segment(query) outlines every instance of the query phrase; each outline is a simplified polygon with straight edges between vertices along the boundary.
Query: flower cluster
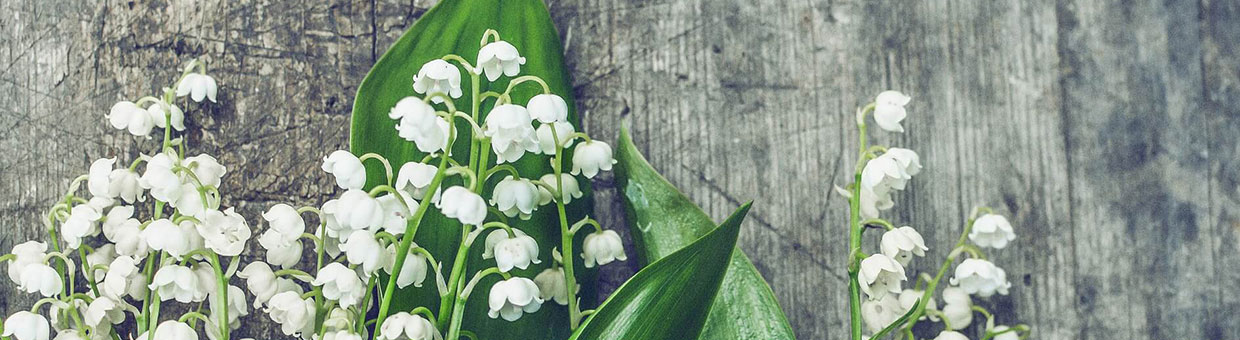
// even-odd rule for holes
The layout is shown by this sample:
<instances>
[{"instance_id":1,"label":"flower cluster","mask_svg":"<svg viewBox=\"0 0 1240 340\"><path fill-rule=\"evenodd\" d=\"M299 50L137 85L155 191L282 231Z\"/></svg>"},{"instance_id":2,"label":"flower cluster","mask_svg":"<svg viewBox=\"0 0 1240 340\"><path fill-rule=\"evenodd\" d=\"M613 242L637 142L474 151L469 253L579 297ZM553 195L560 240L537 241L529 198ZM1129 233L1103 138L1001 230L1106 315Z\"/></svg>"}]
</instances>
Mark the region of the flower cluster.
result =
<instances>
[{"instance_id":1,"label":"flower cluster","mask_svg":"<svg viewBox=\"0 0 1240 340\"><path fill-rule=\"evenodd\" d=\"M172 130L184 131L186 114L178 105L203 105L216 100L217 84L213 77L205 74L205 64L195 60L188 63L176 84L159 95L115 103L106 116L108 125L146 139L157 128L163 129L162 142L153 155L142 155L126 165L114 157L94 160L85 174L73 180L63 198L50 208L43 223L48 234L47 242L29 241L16 245L9 254L0 257L0 262L7 261L7 276L20 290L43 297L27 311L14 312L5 320L2 335L20 340L44 340L53 337L58 340L89 339L139 339L198 340L199 328L210 340L229 339L231 331L240 326L238 319L250 312L243 289L228 284L232 271L221 258L232 257L234 266L252 235L247 220L231 208L221 207L220 188L228 169L207 153L190 156L183 140L172 137ZM175 318L161 319L160 305L171 300L184 304L206 305ZM117 326L130 320L132 314L132 334L123 334ZM40 311L46 305L46 318Z\"/></svg>"},{"instance_id":2,"label":"flower cluster","mask_svg":"<svg viewBox=\"0 0 1240 340\"><path fill-rule=\"evenodd\" d=\"M867 115L871 113L877 125L884 130L897 133L905 131L901 123L907 114L905 107L912 98L897 91L884 91L878 95L873 103L858 111L857 122L861 132L861 158L856 174L857 182L836 190L849 199L853 212L850 239L853 257L849 270L852 280L851 308L854 319L853 339L860 338L863 330L857 326L864 322L864 330L878 338L893 331L904 331L911 339L913 325L922 320L944 323L944 330L936 339L968 339L957 331L969 327L975 312L987 316L986 338L1006 339L1030 332L1027 326L995 326L992 314L983 307L973 304L972 297L986 298L996 294L1006 295L1010 286L1004 270L984 258L983 248L1003 249L1015 238L1013 227L1004 216L992 213L989 208L978 208L970 218L962 236L949 254L936 275L921 272L911 290L902 287L909 276L905 269L915 257L924 257L929 249L917 230L909 226L897 227L881 217L882 212L894 207L893 193L906 188L910 180L922 170L918 154L912 150L898 147L869 146L865 137ZM861 248L861 233L870 228L883 229L878 252L867 256ZM940 309L934 297L937 286L960 255L969 256L955 267L954 275L948 280L950 286L941 291L944 306Z\"/></svg>"}]
</instances>

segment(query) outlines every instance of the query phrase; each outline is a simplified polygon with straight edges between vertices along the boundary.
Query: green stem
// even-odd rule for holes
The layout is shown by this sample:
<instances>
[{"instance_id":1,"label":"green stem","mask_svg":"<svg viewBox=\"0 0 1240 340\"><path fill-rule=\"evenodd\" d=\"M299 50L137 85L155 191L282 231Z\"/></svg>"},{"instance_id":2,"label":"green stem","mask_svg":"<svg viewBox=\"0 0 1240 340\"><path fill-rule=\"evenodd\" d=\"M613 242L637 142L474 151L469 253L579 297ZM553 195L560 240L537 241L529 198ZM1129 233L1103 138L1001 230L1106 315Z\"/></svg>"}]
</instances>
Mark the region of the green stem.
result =
<instances>
[{"instance_id":1,"label":"green stem","mask_svg":"<svg viewBox=\"0 0 1240 340\"><path fill-rule=\"evenodd\" d=\"M859 146L862 155L859 159L854 176L853 192L850 201L849 249L851 254L858 254L861 250L861 238L862 228L860 222L861 170L867 143L866 136L866 127L863 121L858 120L859 134ZM849 303L851 319L851 340L862 340L861 296L859 277L859 256L850 256L848 269L849 277Z\"/></svg>"},{"instance_id":2,"label":"green stem","mask_svg":"<svg viewBox=\"0 0 1240 340\"><path fill-rule=\"evenodd\" d=\"M219 327L222 340L229 340L231 328L230 328L228 315L229 309L229 305L228 293L229 287L228 280L224 277L219 258L216 254L212 253L209 258L217 278L219 306L221 306L219 313L220 315Z\"/></svg>"},{"instance_id":3,"label":"green stem","mask_svg":"<svg viewBox=\"0 0 1240 340\"><path fill-rule=\"evenodd\" d=\"M485 277L493 274L500 275L505 278L510 278L509 274L502 272L496 267L491 267L477 273L475 275L460 293L454 303L450 326L448 332L447 340L459 340L461 324L464 316L464 311L465 305L474 288Z\"/></svg>"},{"instance_id":4,"label":"green stem","mask_svg":"<svg viewBox=\"0 0 1240 340\"><path fill-rule=\"evenodd\" d=\"M921 298L920 308L908 319L906 327L911 328L921 316L925 314L927 302L932 298L938 284L950 268L961 251L963 246L966 245L967 237L973 226L975 219L970 218L957 242L955 247L947 256L934 277L929 281Z\"/></svg>"}]
</instances>

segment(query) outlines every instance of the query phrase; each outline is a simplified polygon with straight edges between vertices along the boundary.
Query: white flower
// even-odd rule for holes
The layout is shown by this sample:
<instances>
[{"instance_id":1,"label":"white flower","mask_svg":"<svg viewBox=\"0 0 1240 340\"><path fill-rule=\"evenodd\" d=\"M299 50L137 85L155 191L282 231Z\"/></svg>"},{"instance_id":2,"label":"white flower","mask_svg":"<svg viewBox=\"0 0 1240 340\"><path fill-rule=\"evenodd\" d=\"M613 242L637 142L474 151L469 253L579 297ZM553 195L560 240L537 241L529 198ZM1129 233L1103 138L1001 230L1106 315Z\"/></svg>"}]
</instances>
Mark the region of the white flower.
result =
<instances>
[{"instance_id":1,"label":"white flower","mask_svg":"<svg viewBox=\"0 0 1240 340\"><path fill-rule=\"evenodd\" d=\"M888 294L879 299L874 299L863 301L861 306L862 318L869 332L875 333L881 330L888 325L900 318L907 310L907 308L901 308L899 299L893 294Z\"/></svg>"},{"instance_id":2,"label":"white flower","mask_svg":"<svg viewBox=\"0 0 1240 340\"><path fill-rule=\"evenodd\" d=\"M110 180L110 174L117 158L102 158L92 162L88 172L88 190L92 196L107 197L113 197L109 189L111 185Z\"/></svg>"},{"instance_id":3,"label":"white flower","mask_svg":"<svg viewBox=\"0 0 1240 340\"><path fill-rule=\"evenodd\" d=\"M280 203L273 206L261 216L268 222L269 230L278 233L283 241L287 242L291 242L300 238L306 229L305 219L298 213L296 209L287 204Z\"/></svg>"},{"instance_id":4,"label":"white flower","mask_svg":"<svg viewBox=\"0 0 1240 340\"><path fill-rule=\"evenodd\" d=\"M395 127L399 137L414 142L420 151L428 153L436 152L445 148L451 130L447 120L436 115L434 108L421 99L414 97L406 97L397 103L389 113L390 118L399 120ZM434 97L433 100L440 100L440 97Z\"/></svg>"},{"instance_id":5,"label":"white flower","mask_svg":"<svg viewBox=\"0 0 1240 340\"><path fill-rule=\"evenodd\" d=\"M407 162L400 167L394 185L394 187L415 197L422 197L433 180L438 170L437 167L426 164L415 162Z\"/></svg>"},{"instance_id":6,"label":"white flower","mask_svg":"<svg viewBox=\"0 0 1240 340\"><path fill-rule=\"evenodd\" d=\"M325 157L321 168L325 171L335 176L335 179L338 186L344 189L360 189L366 184L366 170L360 159L348 151L342 150L337 150Z\"/></svg>"},{"instance_id":7,"label":"white flower","mask_svg":"<svg viewBox=\"0 0 1240 340\"><path fill-rule=\"evenodd\" d=\"M322 211L326 215L330 215L335 221L335 225L328 224L329 234L342 240L346 240L353 231L381 226L385 218L383 208L379 201L372 197L365 191L358 189L350 189L343 194L335 204L325 204Z\"/></svg>"},{"instance_id":8,"label":"white flower","mask_svg":"<svg viewBox=\"0 0 1240 340\"><path fill-rule=\"evenodd\" d=\"M197 218L201 218L206 211L214 209L218 207L218 202L213 195L206 195L205 192L200 191L197 184L191 182L187 182L182 184L180 192L180 196L175 197L168 203L172 206L175 207L180 214Z\"/></svg>"},{"instance_id":9,"label":"white flower","mask_svg":"<svg viewBox=\"0 0 1240 340\"><path fill-rule=\"evenodd\" d=\"M992 339L997 340L1020 340L1020 334L1016 331L1007 331L1011 328L1005 325L1004 325L994 326L994 329L989 331L989 333L998 334L992 337Z\"/></svg>"},{"instance_id":10,"label":"white flower","mask_svg":"<svg viewBox=\"0 0 1240 340\"><path fill-rule=\"evenodd\" d=\"M908 173L905 166L897 158L897 154L885 153L868 161L862 171L860 204L861 208L861 215L866 218L877 218L879 210L889 209L894 206L891 196L893 190L903 190L907 182L912 177Z\"/></svg>"},{"instance_id":11,"label":"white flower","mask_svg":"<svg viewBox=\"0 0 1240 340\"><path fill-rule=\"evenodd\" d=\"M244 249L246 243L251 236L251 231L244 218L235 212L232 207L222 212L215 210L208 210L200 223L196 225L197 232L203 237L206 247L216 253L223 256L238 256Z\"/></svg>"},{"instance_id":12,"label":"white flower","mask_svg":"<svg viewBox=\"0 0 1240 340\"><path fill-rule=\"evenodd\" d=\"M998 249L1005 248L1009 242L1015 239L1015 235L1011 224L1004 216L995 214L985 214L975 220L971 231L968 236L971 241L980 247L990 247Z\"/></svg>"},{"instance_id":13,"label":"white flower","mask_svg":"<svg viewBox=\"0 0 1240 340\"><path fill-rule=\"evenodd\" d=\"M236 276L246 280L246 287L255 297L253 304L254 308L258 308L267 303L277 292L279 288L277 284L275 275L268 264L261 262L251 262L244 267Z\"/></svg>"},{"instance_id":14,"label":"white flower","mask_svg":"<svg viewBox=\"0 0 1240 340\"><path fill-rule=\"evenodd\" d=\"M616 260L623 261L628 260L620 237L614 230L602 230L587 235L583 241L582 254L586 268L591 268L596 265L605 265Z\"/></svg>"},{"instance_id":15,"label":"white flower","mask_svg":"<svg viewBox=\"0 0 1240 340\"><path fill-rule=\"evenodd\" d=\"M322 323L322 329L327 331L346 330L353 329L355 323L353 315L347 310L336 307L330 310ZM389 316L390 319L393 316Z\"/></svg>"},{"instance_id":16,"label":"white flower","mask_svg":"<svg viewBox=\"0 0 1240 340\"><path fill-rule=\"evenodd\" d=\"M329 331L325 332L321 340L364 340L360 335L348 330L337 330L335 331Z\"/></svg>"},{"instance_id":17,"label":"white flower","mask_svg":"<svg viewBox=\"0 0 1240 340\"><path fill-rule=\"evenodd\" d=\"M928 250L921 235L913 228L906 226L887 231L882 235L880 246L882 254L894 259L902 265L907 265L912 259L914 255L919 256L925 256L925 251Z\"/></svg>"},{"instance_id":18,"label":"white flower","mask_svg":"<svg viewBox=\"0 0 1240 340\"><path fill-rule=\"evenodd\" d=\"M420 253L412 251L417 245L413 244L408 254L397 279L397 288L405 288L411 284L417 287L421 287L428 274L428 259ZM385 251L388 255L383 267L384 271L390 274L394 269L396 248L394 244L386 247Z\"/></svg>"},{"instance_id":19,"label":"white flower","mask_svg":"<svg viewBox=\"0 0 1240 340\"><path fill-rule=\"evenodd\" d=\"M141 223L136 219L130 218L118 222L118 224L110 225L106 223L104 229L105 237L115 243L115 250L119 255L132 256L139 259L143 258L147 255L149 248L147 240L144 238L141 227ZM116 207L111 211L117 211Z\"/></svg>"},{"instance_id":20,"label":"white flower","mask_svg":"<svg viewBox=\"0 0 1240 340\"><path fill-rule=\"evenodd\" d=\"M374 232L370 230L359 230L351 233L345 242L340 245L340 249L345 252L348 263L355 265L360 265L364 272L368 274L372 274L380 268L387 260L385 250L381 244L377 240Z\"/></svg>"},{"instance_id":21,"label":"white flower","mask_svg":"<svg viewBox=\"0 0 1240 340\"><path fill-rule=\"evenodd\" d=\"M539 201L539 192L537 186L527 179L508 176L494 186L490 204L494 205L505 215L509 217L514 217L519 216L523 220L528 220L533 212L537 209Z\"/></svg>"},{"instance_id":22,"label":"white flower","mask_svg":"<svg viewBox=\"0 0 1240 340\"><path fill-rule=\"evenodd\" d=\"M511 238L506 230L498 229L487 235L483 258L488 259L494 257L496 261L498 269L504 272L511 271L514 267L526 270L531 263L537 264L542 262L538 259L539 249L535 240L519 229L512 229L514 235Z\"/></svg>"},{"instance_id":23,"label":"white flower","mask_svg":"<svg viewBox=\"0 0 1240 340\"><path fill-rule=\"evenodd\" d=\"M94 249L95 250L86 256L86 261L88 266L111 263L117 256L114 244L105 244ZM102 269L96 269L93 274L95 279L98 280L102 279L105 274L106 276L106 271Z\"/></svg>"},{"instance_id":24,"label":"white flower","mask_svg":"<svg viewBox=\"0 0 1240 340\"><path fill-rule=\"evenodd\" d=\"M564 195L564 204L570 204L573 199L581 198L583 193L576 178L572 175L567 173L561 173L559 186ZM557 187L556 176L553 174L545 174L539 180L553 188ZM544 188L539 187L540 191L545 197L540 200L540 204L548 204L551 199L555 199L555 195Z\"/></svg>"},{"instance_id":25,"label":"white flower","mask_svg":"<svg viewBox=\"0 0 1240 340\"><path fill-rule=\"evenodd\" d=\"M273 229L266 232L257 239L259 243L266 251L266 261L270 264L279 266L282 268L290 268L296 265L301 259L303 251L303 246L299 240L287 241L281 233Z\"/></svg>"},{"instance_id":26,"label":"white flower","mask_svg":"<svg viewBox=\"0 0 1240 340\"><path fill-rule=\"evenodd\" d=\"M487 214L487 205L481 196L461 186L454 186L445 190L440 201L436 202L436 206L446 217L458 219L462 224L471 225L480 225L484 221Z\"/></svg>"},{"instance_id":27,"label":"white flower","mask_svg":"<svg viewBox=\"0 0 1240 340\"><path fill-rule=\"evenodd\" d=\"M514 77L519 73L520 65L524 64L526 59L520 56L517 49L512 44L505 41L495 41L485 45L480 48L477 60L476 72L484 74L489 81L493 82L498 79L501 73L509 77Z\"/></svg>"},{"instance_id":28,"label":"white flower","mask_svg":"<svg viewBox=\"0 0 1240 340\"><path fill-rule=\"evenodd\" d=\"M973 318L972 313L971 305L952 303L948 302L941 311L944 319L950 324L952 329L957 330L963 329L970 325Z\"/></svg>"},{"instance_id":29,"label":"white flower","mask_svg":"<svg viewBox=\"0 0 1240 340\"><path fill-rule=\"evenodd\" d=\"M553 94L539 94L531 98L527 103L527 107L532 117L545 124L560 122L564 125L568 125L571 129L572 125L567 123L567 119L568 109L566 101L560 96ZM560 138L564 139L566 135L561 135Z\"/></svg>"},{"instance_id":30,"label":"white flower","mask_svg":"<svg viewBox=\"0 0 1240 340\"><path fill-rule=\"evenodd\" d=\"M113 105L106 117L113 128L126 130L134 136L145 136L149 135L155 125L153 118L147 111L139 107L135 103L128 101L122 101Z\"/></svg>"},{"instance_id":31,"label":"white flower","mask_svg":"<svg viewBox=\"0 0 1240 340\"><path fill-rule=\"evenodd\" d=\"M170 122L173 129L179 131L185 131L184 118L184 113L178 106L161 102L153 104L146 109L156 127L166 128Z\"/></svg>"},{"instance_id":32,"label":"white flower","mask_svg":"<svg viewBox=\"0 0 1240 340\"><path fill-rule=\"evenodd\" d=\"M384 231L394 235L402 235L407 228L407 219L411 216L412 212L417 210L418 203L404 191L397 191L397 195L388 194L376 198L383 210L383 220L380 225Z\"/></svg>"},{"instance_id":33,"label":"white flower","mask_svg":"<svg viewBox=\"0 0 1240 340\"><path fill-rule=\"evenodd\" d=\"M162 301L173 299L182 303L188 303L196 301L200 293L200 286L199 279L192 269L183 266L175 265L168 265L158 270L152 279L148 287L158 293Z\"/></svg>"},{"instance_id":34,"label":"white flower","mask_svg":"<svg viewBox=\"0 0 1240 340\"><path fill-rule=\"evenodd\" d=\"M893 132L903 132L904 130L900 123L905 118L907 113L904 106L910 102L911 98L900 92L888 90L880 93L875 99L874 118L879 127L885 130Z\"/></svg>"},{"instance_id":35,"label":"white flower","mask_svg":"<svg viewBox=\"0 0 1240 340\"><path fill-rule=\"evenodd\" d=\"M127 294L138 300L144 300L146 289L145 278L140 278L142 275L138 267L138 262L131 257L122 255L113 260L108 266L108 270L102 282L99 287L104 295L116 299L123 299ZM132 294L135 292L141 292L137 294Z\"/></svg>"},{"instance_id":36,"label":"white flower","mask_svg":"<svg viewBox=\"0 0 1240 340\"><path fill-rule=\"evenodd\" d=\"M77 249L81 244L82 238L89 236L99 234L99 230L97 221L103 217L102 213L95 207L89 204L74 205L68 217L61 227L61 237L66 243L67 249Z\"/></svg>"},{"instance_id":37,"label":"white flower","mask_svg":"<svg viewBox=\"0 0 1240 340\"><path fill-rule=\"evenodd\" d=\"M440 59L436 59L425 63L414 77L413 88L417 93L431 95L429 94L440 93L451 96L451 98L459 98L463 94L460 86L461 80L460 71L454 66L448 62ZM435 97L431 100L435 103L440 103L444 101L441 97Z\"/></svg>"},{"instance_id":38,"label":"white flower","mask_svg":"<svg viewBox=\"0 0 1240 340\"><path fill-rule=\"evenodd\" d=\"M866 293L871 299L880 299L888 293L901 293L900 283L906 279L904 268L895 260L883 254L874 254L861 261L858 279L860 282L862 291Z\"/></svg>"},{"instance_id":39,"label":"white flower","mask_svg":"<svg viewBox=\"0 0 1240 340\"><path fill-rule=\"evenodd\" d=\"M956 267L955 274L950 280L951 284L960 286L965 292L983 297L988 297L997 292L1002 295L1007 295L1008 289L1011 285L1006 278L1006 272L987 260L970 258L965 260Z\"/></svg>"},{"instance_id":40,"label":"white flower","mask_svg":"<svg viewBox=\"0 0 1240 340\"><path fill-rule=\"evenodd\" d=\"M570 147L574 141L571 137L575 132L574 126L566 122L542 123L536 130L536 136L538 140L540 150L543 154L550 155L555 155L557 151L555 141L561 141L562 148L566 149ZM552 133L554 126L554 134Z\"/></svg>"},{"instance_id":41,"label":"white flower","mask_svg":"<svg viewBox=\"0 0 1240 340\"><path fill-rule=\"evenodd\" d=\"M485 135L491 138L491 144L496 156L496 163L515 162L526 152L536 152L540 150L539 145L529 113L524 107L512 104L505 104L494 107L487 116L485 122Z\"/></svg>"},{"instance_id":42,"label":"white flower","mask_svg":"<svg viewBox=\"0 0 1240 340\"><path fill-rule=\"evenodd\" d=\"M157 154L148 160L146 166L146 170L139 179L139 184L142 188L150 190L151 196L160 201L171 202L176 198L181 197L182 182L179 176L172 171L173 167L179 165L178 156L174 153L168 153L166 152Z\"/></svg>"},{"instance_id":43,"label":"white flower","mask_svg":"<svg viewBox=\"0 0 1240 340\"><path fill-rule=\"evenodd\" d=\"M123 322L126 319L124 306L128 306L123 302L119 302L111 297L101 296L92 301L82 315L86 324L97 330L110 330L112 325ZM108 334L104 331L100 333Z\"/></svg>"},{"instance_id":44,"label":"white flower","mask_svg":"<svg viewBox=\"0 0 1240 340\"><path fill-rule=\"evenodd\" d=\"M127 203L132 203L136 201L144 201L145 196L142 196L142 188L139 182L139 175L127 168L113 169L108 176L109 187L108 185L108 197L119 197Z\"/></svg>"},{"instance_id":45,"label":"white flower","mask_svg":"<svg viewBox=\"0 0 1240 340\"><path fill-rule=\"evenodd\" d=\"M288 291L273 295L266 310L272 320L281 325L281 331L286 335L292 335L296 336L305 333L313 332L314 323L316 312L316 308L313 299L302 299L299 293Z\"/></svg>"},{"instance_id":46,"label":"white flower","mask_svg":"<svg viewBox=\"0 0 1240 340\"><path fill-rule=\"evenodd\" d=\"M348 308L357 305L365 293L366 287L365 283L361 281L356 272L337 262L334 262L327 265L320 270L317 277L312 282L313 285L322 287L323 295L325 298L338 301L341 307Z\"/></svg>"},{"instance_id":47,"label":"white flower","mask_svg":"<svg viewBox=\"0 0 1240 340\"><path fill-rule=\"evenodd\" d=\"M968 337L961 333L953 331L947 330L943 330L939 335L934 338L934 340L969 340ZM955 327L954 323L952 326Z\"/></svg>"},{"instance_id":48,"label":"white flower","mask_svg":"<svg viewBox=\"0 0 1240 340\"><path fill-rule=\"evenodd\" d=\"M182 231L184 230L167 219L159 219L148 224L146 228L141 231L140 237L147 241L147 245L151 250L164 251L173 257L180 258L194 249L189 235Z\"/></svg>"},{"instance_id":49,"label":"white flower","mask_svg":"<svg viewBox=\"0 0 1240 340\"><path fill-rule=\"evenodd\" d=\"M968 306L972 306L972 302L969 293L958 287L953 286L944 289L941 293L943 299L946 304L960 304Z\"/></svg>"},{"instance_id":50,"label":"white flower","mask_svg":"<svg viewBox=\"0 0 1240 340\"><path fill-rule=\"evenodd\" d=\"M544 270L533 279L539 289L539 297L545 301L552 300L556 303L562 305L567 305L570 298L565 285L566 276L562 267L555 267L553 268L548 268Z\"/></svg>"},{"instance_id":51,"label":"white flower","mask_svg":"<svg viewBox=\"0 0 1240 340\"><path fill-rule=\"evenodd\" d=\"M378 331L377 339L382 340L430 340L439 338L437 331L432 323L424 317L420 315L412 315L407 312L400 312L389 316L388 317Z\"/></svg>"},{"instance_id":52,"label":"white flower","mask_svg":"<svg viewBox=\"0 0 1240 340\"><path fill-rule=\"evenodd\" d=\"M922 168L918 154L914 151L909 149L894 147L890 147L884 154L894 159L908 175L913 176L917 175Z\"/></svg>"},{"instance_id":53,"label":"white flower","mask_svg":"<svg viewBox=\"0 0 1240 340\"><path fill-rule=\"evenodd\" d=\"M603 142L595 140L579 143L574 150L572 158L572 169L571 173L574 175L583 174L588 178L593 178L600 170L609 172L616 161L613 157L613 153L611 147L607 144Z\"/></svg>"},{"instance_id":54,"label":"white flower","mask_svg":"<svg viewBox=\"0 0 1240 340\"><path fill-rule=\"evenodd\" d=\"M51 297L61 293L63 290L63 278L55 269L48 265L41 262L37 262L22 267L21 279L18 284L18 288L28 293L39 293L44 297Z\"/></svg>"},{"instance_id":55,"label":"white flower","mask_svg":"<svg viewBox=\"0 0 1240 340\"><path fill-rule=\"evenodd\" d=\"M235 329L240 326L240 318L249 315L249 313L246 302L246 296L244 291L239 287L228 285L227 300L228 317L230 328ZM220 311L224 308L219 306L220 300L218 291L210 292L209 305L210 311Z\"/></svg>"},{"instance_id":56,"label":"white flower","mask_svg":"<svg viewBox=\"0 0 1240 340\"><path fill-rule=\"evenodd\" d=\"M488 304L489 308L488 316L492 318L500 317L508 321L515 321L521 317L523 313L533 313L539 310L543 301L539 296L540 292L536 284L531 279L520 277L514 277L497 282L490 290Z\"/></svg>"},{"instance_id":57,"label":"white flower","mask_svg":"<svg viewBox=\"0 0 1240 340\"><path fill-rule=\"evenodd\" d=\"M189 157L184 160L185 165L204 186L210 186L218 188L220 186L222 177L227 173L227 169L217 161L214 157L207 154L200 154L196 156Z\"/></svg>"},{"instance_id":58,"label":"white flower","mask_svg":"<svg viewBox=\"0 0 1240 340\"><path fill-rule=\"evenodd\" d=\"M217 292L219 287L219 279L215 274L214 268L207 262L203 261L191 265L191 269L198 282L197 289L192 300L196 302L201 302L205 300L213 293Z\"/></svg>"},{"instance_id":59,"label":"white flower","mask_svg":"<svg viewBox=\"0 0 1240 340\"><path fill-rule=\"evenodd\" d=\"M922 297L924 292L919 290L905 289L900 294L898 299L902 310L907 311L914 307ZM935 299L931 296L926 303L925 310L937 310L937 304ZM938 317L929 317L934 321L938 321ZM923 315L920 319L924 319L928 316Z\"/></svg>"},{"instance_id":60,"label":"white flower","mask_svg":"<svg viewBox=\"0 0 1240 340\"><path fill-rule=\"evenodd\" d=\"M11 336L17 340L49 340L50 326L48 320L41 315L26 311L18 311L4 321L4 331L1 335L7 337Z\"/></svg>"},{"instance_id":61,"label":"white flower","mask_svg":"<svg viewBox=\"0 0 1240 340\"><path fill-rule=\"evenodd\" d=\"M42 263L47 251L48 247L46 243L34 241L27 241L13 247L10 253L15 255L14 259L8 262L6 270L11 281L16 284L20 284L22 273L25 267L33 264Z\"/></svg>"},{"instance_id":62,"label":"white flower","mask_svg":"<svg viewBox=\"0 0 1240 340\"><path fill-rule=\"evenodd\" d=\"M188 73L178 84L176 92L176 97L182 97L188 95L196 102L202 102L204 97L212 102L216 102L216 96L218 89L215 79L205 74L199 73Z\"/></svg>"}]
</instances>

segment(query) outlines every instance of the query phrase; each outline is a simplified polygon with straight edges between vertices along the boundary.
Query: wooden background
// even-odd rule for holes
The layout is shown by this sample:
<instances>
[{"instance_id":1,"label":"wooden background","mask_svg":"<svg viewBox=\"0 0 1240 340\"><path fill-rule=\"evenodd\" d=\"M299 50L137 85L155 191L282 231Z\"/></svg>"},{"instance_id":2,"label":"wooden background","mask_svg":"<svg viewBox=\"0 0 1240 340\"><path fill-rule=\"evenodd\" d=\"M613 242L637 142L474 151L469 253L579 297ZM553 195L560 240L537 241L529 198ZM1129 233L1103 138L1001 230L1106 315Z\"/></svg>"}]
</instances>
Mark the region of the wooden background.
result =
<instances>
[{"instance_id":1,"label":"wooden background","mask_svg":"<svg viewBox=\"0 0 1240 340\"><path fill-rule=\"evenodd\" d=\"M883 1L829 0L551 0L549 5L566 44L576 92L590 134L613 142L621 124L631 124L636 141L658 170L720 220L743 200L757 201L740 241L777 294L800 339L844 339L847 320L844 273L846 204L829 189L847 182L856 144L851 112L881 90L897 88L913 96L905 134L875 133L878 141L918 150L925 166L890 215L895 222L915 226L928 238L931 260L916 260L916 269L926 270L940 261L972 206L984 203L1012 217L1019 237L1014 246L992 254L1013 281L1011 295L986 301L1002 322L1033 324L1038 339L1240 339L1240 190L1240 109L1240 5L1235 0ZM174 80L176 65L202 55L221 84L220 103L191 113L189 141L229 165L224 201L259 223L258 213L275 202L320 203L335 189L318 165L323 154L346 145L349 112L355 88L375 60L434 1L340 0L138 1L0 0L0 221L0 250L41 235L38 217L95 158L116 155L128 160L154 145L105 126L103 115L115 101L152 93ZM622 227L623 214L610 176L600 179L597 215L610 227ZM32 301L8 283L0 285L0 314L7 315ZM633 262L607 269L607 285L614 287L636 268Z\"/></svg>"}]
</instances>

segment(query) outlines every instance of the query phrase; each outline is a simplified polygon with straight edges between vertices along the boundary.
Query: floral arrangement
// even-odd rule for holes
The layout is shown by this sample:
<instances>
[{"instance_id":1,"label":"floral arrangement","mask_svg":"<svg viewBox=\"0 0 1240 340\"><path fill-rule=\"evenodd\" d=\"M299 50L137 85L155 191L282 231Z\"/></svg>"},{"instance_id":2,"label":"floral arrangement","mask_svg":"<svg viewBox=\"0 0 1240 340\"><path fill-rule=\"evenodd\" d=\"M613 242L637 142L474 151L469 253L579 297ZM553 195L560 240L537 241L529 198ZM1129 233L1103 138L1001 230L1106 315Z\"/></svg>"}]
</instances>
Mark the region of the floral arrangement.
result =
<instances>
[{"instance_id":1,"label":"floral arrangement","mask_svg":"<svg viewBox=\"0 0 1240 340\"><path fill-rule=\"evenodd\" d=\"M216 100L217 86L200 61L188 62L179 80L161 95L116 103L106 118L112 127L146 139L157 127L163 130L161 149L117 169L115 157L93 161L87 173L73 180L65 194L46 214L47 240L20 243L0 259L7 263L8 278L22 290L44 297L29 309L11 314L3 323L2 337L27 340L59 339L112 339L197 340L200 331L213 340L227 340L252 307L267 314L285 334L306 339L342 340L351 339L414 340L477 338L462 328L464 307L483 277L500 276L487 295L488 317L514 321L550 302L567 306L573 329L592 311L580 309L572 256L581 256L587 268L627 259L618 234L587 218L569 224L564 206L583 195L578 176L588 179L613 168L612 147L575 130L568 120L567 103L536 76L518 76L526 59L492 29L481 38L481 49L473 63L455 54L425 63L410 84L418 95L401 99L389 112L396 133L428 155L420 161L393 166L381 155L334 151L325 157L322 166L344 193L319 207L276 204L261 215L266 227L258 234L238 212L220 206L220 184L228 169L207 153L188 157L187 143L172 132L185 130L186 114L177 104L202 105ZM456 262L447 274L430 253L412 241L430 208L465 225ZM561 242L551 257L556 264L531 279L509 273L542 262L536 240L508 223L509 219L527 219L539 208L558 211ZM431 275L441 301L437 315L428 305L400 311L391 307L396 289L422 286ZM553 173L528 179L509 163L533 156L549 163ZM466 269L464 259L476 242L495 266ZM542 92L525 103L513 103L510 91L521 85L541 87ZM241 265L240 256L253 240L265 250L265 260ZM367 163L384 168L382 183L366 191ZM492 83L501 77L511 77L505 92L480 92L482 78ZM469 162L458 162L449 155L455 143L471 143ZM161 315L161 304L175 300L189 310L178 316ZM469 76L472 102L459 104L462 71ZM312 245L313 266L302 262L305 240ZM573 250L577 234L586 234L581 252ZM494 104L483 120L479 111L488 99ZM444 185L448 177L460 177L462 185ZM458 122L466 122L472 133L457 131ZM308 229L306 215L317 221L317 228ZM244 281L244 289L232 282Z\"/></svg>"},{"instance_id":2,"label":"floral arrangement","mask_svg":"<svg viewBox=\"0 0 1240 340\"><path fill-rule=\"evenodd\" d=\"M1031 333L1028 325L995 325L994 313L973 302L973 297L985 299L996 294L1006 295L1010 286L1004 270L986 259L984 248L1003 249L1016 238L1012 225L1006 218L985 207L974 208L961 235L935 274L921 273L914 276L916 281L912 289L902 289L902 283L908 279L905 267L916 257L924 257L928 248L917 230L909 226L898 227L879 216L894 206L893 193L904 189L911 178L922 170L918 154L911 149L870 145L867 139L867 117L872 114L874 121L882 130L898 133L905 132L901 123L907 116L906 107L912 98L896 91L883 91L874 101L857 111L856 120L859 133L859 159L853 182L848 188L835 188L850 201L850 244L849 287L852 339L863 339L863 331L873 335L864 338L878 339L894 332L902 332L910 339L914 339L913 328L918 322L927 321L944 324L935 340L967 340L966 336L958 331L970 326L976 312L986 318L983 339L1010 340L1023 339ZM862 233L871 228L884 230L877 253L867 255L862 248ZM935 298L936 290L951 267L961 256L968 256L957 265L947 287L938 293L945 304L939 309Z\"/></svg>"}]
</instances>

